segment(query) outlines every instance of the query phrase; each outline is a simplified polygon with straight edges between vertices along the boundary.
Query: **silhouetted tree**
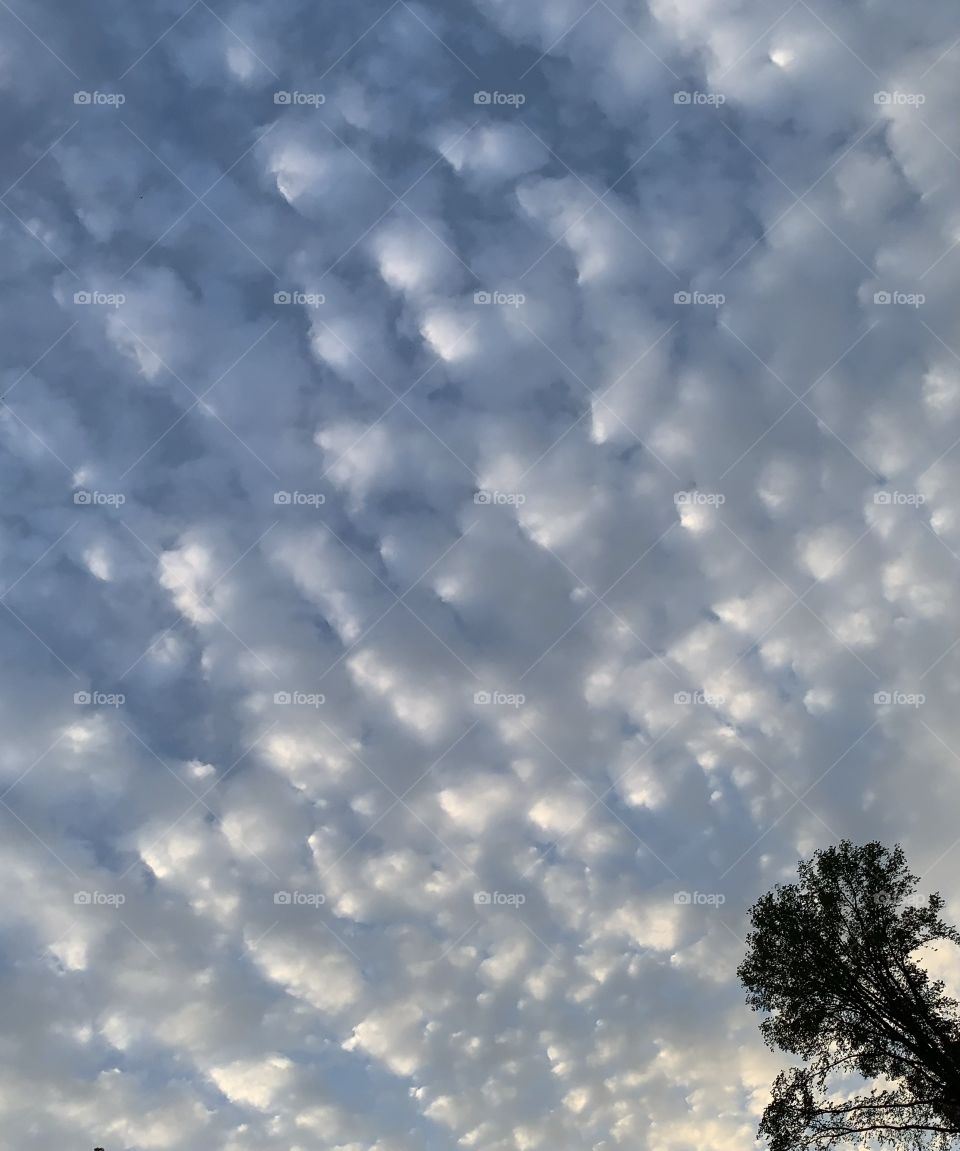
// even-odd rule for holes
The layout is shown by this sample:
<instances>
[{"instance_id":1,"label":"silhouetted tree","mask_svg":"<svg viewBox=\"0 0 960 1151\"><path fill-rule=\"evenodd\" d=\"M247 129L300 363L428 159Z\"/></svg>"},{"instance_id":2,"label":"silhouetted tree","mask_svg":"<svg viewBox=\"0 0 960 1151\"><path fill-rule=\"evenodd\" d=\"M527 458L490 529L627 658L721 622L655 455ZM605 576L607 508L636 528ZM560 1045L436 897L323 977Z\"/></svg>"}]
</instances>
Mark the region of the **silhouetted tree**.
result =
<instances>
[{"instance_id":1,"label":"silhouetted tree","mask_svg":"<svg viewBox=\"0 0 960 1151\"><path fill-rule=\"evenodd\" d=\"M944 939L960 945L960 933L939 918L944 902L936 893L922 903L911 899L919 880L908 871L901 847L888 850L876 841L859 847L846 840L799 864L797 884L779 885L753 905L747 955L737 971L752 1009L769 1013L759 1026L768 1046L800 1056L806 1065L779 1074L759 1127L773 1151L832 1148L844 1142L862 1146L872 1142L904 1148L947 1147L960 1133L960 1015L957 1002L945 994L943 981L932 981L912 954L921 945ZM856 1094L865 1079L874 1082L866 1094Z\"/></svg>"}]
</instances>

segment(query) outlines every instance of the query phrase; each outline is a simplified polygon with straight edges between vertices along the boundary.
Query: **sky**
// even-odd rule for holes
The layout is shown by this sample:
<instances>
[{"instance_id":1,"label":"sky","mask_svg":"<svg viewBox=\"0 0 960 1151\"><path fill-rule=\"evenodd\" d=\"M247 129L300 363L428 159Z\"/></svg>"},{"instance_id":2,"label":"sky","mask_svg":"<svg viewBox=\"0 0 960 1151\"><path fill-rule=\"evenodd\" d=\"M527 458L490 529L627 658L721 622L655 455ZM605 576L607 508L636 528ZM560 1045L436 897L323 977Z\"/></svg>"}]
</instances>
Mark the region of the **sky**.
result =
<instances>
[{"instance_id":1,"label":"sky","mask_svg":"<svg viewBox=\"0 0 960 1151\"><path fill-rule=\"evenodd\" d=\"M790 1057L765 1050L736 978L752 903L814 850L844 838L902 843L924 891L940 890L959 919L960 681L960 196L960 22L954 0L927 0L922 15L896 0L280 0L0 0L0 81L4 97L0 285L0 723L0 1117L7 1146L123 1151L738 1151L751 1147L772 1080Z\"/></svg>"}]
</instances>

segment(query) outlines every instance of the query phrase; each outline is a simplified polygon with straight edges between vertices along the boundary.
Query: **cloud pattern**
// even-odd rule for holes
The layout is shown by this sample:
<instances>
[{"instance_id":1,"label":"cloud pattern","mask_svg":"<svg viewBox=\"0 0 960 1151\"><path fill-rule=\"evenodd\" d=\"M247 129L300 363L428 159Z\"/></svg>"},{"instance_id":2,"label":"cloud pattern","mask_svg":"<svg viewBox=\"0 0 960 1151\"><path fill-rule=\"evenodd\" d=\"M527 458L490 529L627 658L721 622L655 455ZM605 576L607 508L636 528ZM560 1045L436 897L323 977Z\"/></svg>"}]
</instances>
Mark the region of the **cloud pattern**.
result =
<instances>
[{"instance_id":1,"label":"cloud pattern","mask_svg":"<svg viewBox=\"0 0 960 1151\"><path fill-rule=\"evenodd\" d=\"M0 772L3 1122L11 1144L28 1151L99 1144L111 1151L347 1151L740 1148L750 1143L779 1059L764 1050L734 978L751 900L792 871L798 856L842 836L903 841L913 864L960 914L956 865L957 725L951 699L960 674L960 450L958 20L952 3L932 0L921 27L893 0L762 2L719 0L357 0L351 5L13 0L0 6L7 119L3 152L2 637L6 656Z\"/></svg>"}]
</instances>

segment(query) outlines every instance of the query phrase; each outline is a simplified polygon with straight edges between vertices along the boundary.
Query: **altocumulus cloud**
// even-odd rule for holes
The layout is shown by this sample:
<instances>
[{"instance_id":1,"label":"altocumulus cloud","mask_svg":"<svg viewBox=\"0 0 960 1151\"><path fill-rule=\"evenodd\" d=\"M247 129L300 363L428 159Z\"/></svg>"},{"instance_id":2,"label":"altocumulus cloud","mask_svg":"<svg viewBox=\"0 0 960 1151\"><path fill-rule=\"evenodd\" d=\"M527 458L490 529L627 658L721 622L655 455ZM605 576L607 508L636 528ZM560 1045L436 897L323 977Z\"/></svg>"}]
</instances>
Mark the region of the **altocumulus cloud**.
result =
<instances>
[{"instance_id":1,"label":"altocumulus cloud","mask_svg":"<svg viewBox=\"0 0 960 1151\"><path fill-rule=\"evenodd\" d=\"M841 837L895 839L959 914L956 859L960 401L957 14L949 0L927 3L922 29L896 0L686 4L675 0L359 0L351 5L15 0L3 6L2 317L2 825L0 1106L6 1142L28 1151L99 1144L111 1151L342 1151L741 1148L750 1141L774 1070L734 982L748 904L813 848Z\"/></svg>"}]
</instances>

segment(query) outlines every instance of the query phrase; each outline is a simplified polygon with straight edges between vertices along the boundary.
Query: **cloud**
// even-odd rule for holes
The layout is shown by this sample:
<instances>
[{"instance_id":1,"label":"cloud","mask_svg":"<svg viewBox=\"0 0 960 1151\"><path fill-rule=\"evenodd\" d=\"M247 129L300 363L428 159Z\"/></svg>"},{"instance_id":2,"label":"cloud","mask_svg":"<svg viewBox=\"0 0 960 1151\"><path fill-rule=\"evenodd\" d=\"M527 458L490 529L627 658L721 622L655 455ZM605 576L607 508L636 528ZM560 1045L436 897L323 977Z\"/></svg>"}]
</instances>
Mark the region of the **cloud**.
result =
<instances>
[{"instance_id":1,"label":"cloud","mask_svg":"<svg viewBox=\"0 0 960 1151\"><path fill-rule=\"evenodd\" d=\"M2 85L22 113L8 126L3 173L1 627L8 668L0 696L3 992L17 1046L0 1046L2 1117L11 1142L32 1151L87 1139L112 1151L287 1151L324 1144L346 1151L403 1151L426 1143L500 1151L577 1146L742 1147L779 1065L744 1012L735 979L749 904L814 848L844 836L902 841L924 884L960 910L951 870L956 792L958 339L953 315L957 270L955 13L934 3L921 34L895 4L794 6L772 25L766 7L721 2L357 4L333 13L305 3L127 7L80 0L67 11L36 2L8 14Z\"/></svg>"}]
</instances>

